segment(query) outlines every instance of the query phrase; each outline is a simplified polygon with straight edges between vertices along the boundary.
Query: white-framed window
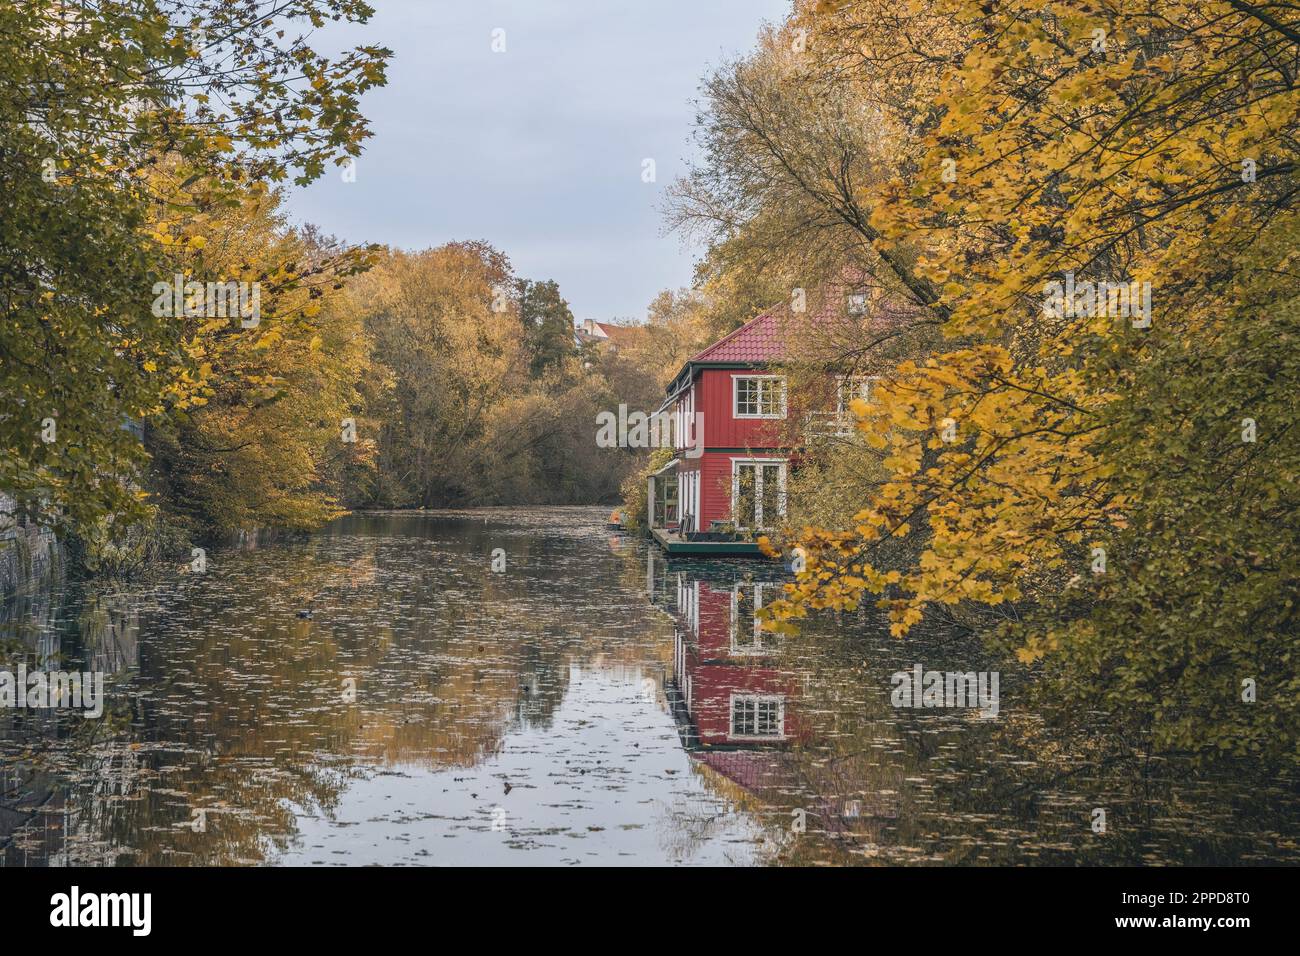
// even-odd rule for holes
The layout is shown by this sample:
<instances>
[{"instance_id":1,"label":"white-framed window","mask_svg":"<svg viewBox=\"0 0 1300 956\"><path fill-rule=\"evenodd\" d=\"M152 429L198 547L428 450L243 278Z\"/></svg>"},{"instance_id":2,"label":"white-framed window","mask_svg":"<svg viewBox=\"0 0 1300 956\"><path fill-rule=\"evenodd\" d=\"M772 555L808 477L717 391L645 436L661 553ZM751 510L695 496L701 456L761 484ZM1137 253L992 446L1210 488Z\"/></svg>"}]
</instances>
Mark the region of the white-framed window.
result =
<instances>
[{"instance_id":1,"label":"white-framed window","mask_svg":"<svg viewBox=\"0 0 1300 956\"><path fill-rule=\"evenodd\" d=\"M662 528L679 521L679 497L680 483L678 474L659 474L651 478L653 496L650 501L650 513L651 527Z\"/></svg>"},{"instance_id":2,"label":"white-framed window","mask_svg":"<svg viewBox=\"0 0 1300 956\"><path fill-rule=\"evenodd\" d=\"M874 376L852 374L839 376L837 383L837 417L844 418L848 416L850 403L857 398L869 402L871 385L878 377Z\"/></svg>"},{"instance_id":3,"label":"white-framed window","mask_svg":"<svg viewBox=\"0 0 1300 956\"><path fill-rule=\"evenodd\" d=\"M695 428L695 387L693 383L683 393L674 404L674 419L673 448L680 449L689 448L700 439L694 434Z\"/></svg>"},{"instance_id":4,"label":"white-framed window","mask_svg":"<svg viewBox=\"0 0 1300 956\"><path fill-rule=\"evenodd\" d=\"M699 584L696 580L693 587L689 579L679 571L677 575L677 612L690 630L694 631L698 629L693 626L694 614L698 614L699 606Z\"/></svg>"},{"instance_id":5,"label":"white-framed window","mask_svg":"<svg viewBox=\"0 0 1300 956\"><path fill-rule=\"evenodd\" d=\"M784 376L774 375L733 376L733 413L736 418L781 419L786 417L786 381Z\"/></svg>"},{"instance_id":6,"label":"white-framed window","mask_svg":"<svg viewBox=\"0 0 1300 956\"><path fill-rule=\"evenodd\" d=\"M853 292L846 295L846 308L849 315L858 316L865 315L868 309L870 297L868 293L864 292Z\"/></svg>"},{"instance_id":7,"label":"white-framed window","mask_svg":"<svg viewBox=\"0 0 1300 956\"><path fill-rule=\"evenodd\" d=\"M764 605L764 582L736 584L731 594L731 609L730 632L732 653L738 655L760 655L770 652L777 636L772 632L763 630L758 613Z\"/></svg>"},{"instance_id":8,"label":"white-framed window","mask_svg":"<svg viewBox=\"0 0 1300 956\"><path fill-rule=\"evenodd\" d=\"M692 486L693 502L693 525L697 531L707 531L708 529L700 526L700 522L702 511L702 471L698 470L693 472L694 478Z\"/></svg>"},{"instance_id":9,"label":"white-framed window","mask_svg":"<svg viewBox=\"0 0 1300 956\"><path fill-rule=\"evenodd\" d=\"M777 695L748 695L732 694L730 700L730 738L735 739L766 740L781 739L785 737L784 697Z\"/></svg>"},{"instance_id":10,"label":"white-framed window","mask_svg":"<svg viewBox=\"0 0 1300 956\"><path fill-rule=\"evenodd\" d=\"M701 475L699 470L681 471L681 477L682 488L680 497L682 517L681 527L682 531L696 531L703 530L698 527L700 508L700 489Z\"/></svg>"},{"instance_id":11,"label":"white-framed window","mask_svg":"<svg viewBox=\"0 0 1300 956\"><path fill-rule=\"evenodd\" d=\"M772 526L786 514L786 463L784 459L763 459L732 459L732 508L734 524L741 529L764 529Z\"/></svg>"}]
</instances>

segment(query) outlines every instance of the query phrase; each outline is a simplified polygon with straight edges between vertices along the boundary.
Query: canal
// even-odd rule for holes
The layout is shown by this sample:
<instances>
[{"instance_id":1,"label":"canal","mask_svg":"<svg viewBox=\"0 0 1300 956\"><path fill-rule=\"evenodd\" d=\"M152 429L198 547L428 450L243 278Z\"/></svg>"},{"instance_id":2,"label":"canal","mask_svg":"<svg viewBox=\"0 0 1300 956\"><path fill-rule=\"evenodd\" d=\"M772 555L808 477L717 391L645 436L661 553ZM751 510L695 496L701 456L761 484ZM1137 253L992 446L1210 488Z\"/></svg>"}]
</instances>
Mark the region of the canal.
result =
<instances>
[{"instance_id":1,"label":"canal","mask_svg":"<svg viewBox=\"0 0 1300 956\"><path fill-rule=\"evenodd\" d=\"M0 626L0 645L9 664L107 673L105 716L91 721L69 711L0 711L0 864L23 865L928 864L1241 863L1299 860L1295 781L1259 780L1150 760L1114 761L1094 745L1066 740L1019 702L1025 676L1002 669L997 716L972 708L895 707L891 676L915 668L985 673L998 667L967 634L937 626L894 640L870 611L812 622L796 635L777 637L755 627L753 615L784 581L780 568L758 562L669 561L644 543L604 531L605 508L513 508L346 517L308 540L209 551L204 572L171 574L146 584L67 583L10 603Z\"/></svg>"}]
</instances>

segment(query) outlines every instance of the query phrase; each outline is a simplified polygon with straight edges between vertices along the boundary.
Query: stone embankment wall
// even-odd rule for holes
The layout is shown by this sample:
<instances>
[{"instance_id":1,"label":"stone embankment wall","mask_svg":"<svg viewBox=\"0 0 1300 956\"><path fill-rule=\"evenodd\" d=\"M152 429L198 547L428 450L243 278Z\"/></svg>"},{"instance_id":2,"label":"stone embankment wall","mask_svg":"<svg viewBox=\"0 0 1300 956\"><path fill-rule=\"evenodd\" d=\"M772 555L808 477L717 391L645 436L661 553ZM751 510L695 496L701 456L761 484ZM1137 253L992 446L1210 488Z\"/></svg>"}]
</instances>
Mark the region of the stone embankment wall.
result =
<instances>
[{"instance_id":1,"label":"stone embankment wall","mask_svg":"<svg viewBox=\"0 0 1300 956\"><path fill-rule=\"evenodd\" d=\"M58 573L61 567L62 556L60 547L51 530L16 519L16 502L9 496L0 492L0 600L41 585Z\"/></svg>"}]
</instances>

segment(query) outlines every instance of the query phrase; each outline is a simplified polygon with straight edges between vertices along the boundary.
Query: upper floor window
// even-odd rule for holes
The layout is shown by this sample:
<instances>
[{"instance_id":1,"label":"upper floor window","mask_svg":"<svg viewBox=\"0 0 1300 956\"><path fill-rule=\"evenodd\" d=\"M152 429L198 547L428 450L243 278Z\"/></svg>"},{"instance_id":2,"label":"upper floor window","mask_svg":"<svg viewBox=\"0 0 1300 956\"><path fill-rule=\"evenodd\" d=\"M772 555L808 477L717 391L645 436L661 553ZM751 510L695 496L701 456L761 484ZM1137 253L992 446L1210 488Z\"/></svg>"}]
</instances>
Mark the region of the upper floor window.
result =
<instances>
[{"instance_id":1,"label":"upper floor window","mask_svg":"<svg viewBox=\"0 0 1300 956\"><path fill-rule=\"evenodd\" d=\"M869 300L869 296L866 292L849 293L846 298L847 310L850 315L858 316L865 315L868 309Z\"/></svg>"},{"instance_id":2,"label":"upper floor window","mask_svg":"<svg viewBox=\"0 0 1300 956\"><path fill-rule=\"evenodd\" d=\"M859 399L869 402L871 382L875 380L876 376L856 375L843 375L838 380L837 405L837 416L844 417L849 412L852 401Z\"/></svg>"},{"instance_id":3,"label":"upper floor window","mask_svg":"<svg viewBox=\"0 0 1300 956\"><path fill-rule=\"evenodd\" d=\"M734 412L736 418L784 418L786 414L786 383L784 377L771 375L763 376L739 376L733 378Z\"/></svg>"},{"instance_id":4,"label":"upper floor window","mask_svg":"<svg viewBox=\"0 0 1300 956\"><path fill-rule=\"evenodd\" d=\"M695 385L691 385L680 396L674 405L673 430L673 447L678 449L691 448L702 443L701 423L696 419Z\"/></svg>"}]
</instances>

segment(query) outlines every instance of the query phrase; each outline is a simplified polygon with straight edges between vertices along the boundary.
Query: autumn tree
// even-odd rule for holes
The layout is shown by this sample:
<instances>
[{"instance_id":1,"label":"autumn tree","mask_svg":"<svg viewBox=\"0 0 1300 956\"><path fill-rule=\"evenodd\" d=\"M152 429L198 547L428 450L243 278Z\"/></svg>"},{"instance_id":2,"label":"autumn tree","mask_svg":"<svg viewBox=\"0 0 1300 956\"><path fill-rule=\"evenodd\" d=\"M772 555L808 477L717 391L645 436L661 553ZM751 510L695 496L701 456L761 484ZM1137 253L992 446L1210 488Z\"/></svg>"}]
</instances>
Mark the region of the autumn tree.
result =
<instances>
[{"instance_id":1,"label":"autumn tree","mask_svg":"<svg viewBox=\"0 0 1300 956\"><path fill-rule=\"evenodd\" d=\"M311 182L334 160L357 154L368 131L358 106L361 95L384 80L385 49L363 46L332 59L313 51L303 27L335 19L365 22L373 11L361 0L295 0L289 4L219 0L101 0L74 4L51 0L26 0L0 8L0 232L3 320L0 324L0 483L43 521L88 529L108 517L140 515L142 491L135 483L144 459L136 431L122 428L161 412L166 379L156 371L174 363L184 334L175 320L152 309L154 284L171 278L164 244L149 234L157 203L180 203L199 214L237 207L251 183ZM154 190L159 164L179 161L192 173L165 197Z\"/></svg>"},{"instance_id":2,"label":"autumn tree","mask_svg":"<svg viewBox=\"0 0 1300 956\"><path fill-rule=\"evenodd\" d=\"M314 230L290 228L280 211L278 194L252 186L239 207L214 218L182 215L156 223L176 273L217 283L258 284L257 315L246 319L202 314L176 317L181 333L178 360L156 372L171 381L164 397L166 414L154 417L146 431L146 446L151 454L150 483L167 514L191 529L210 532L262 528L309 530L340 514L345 485L360 483L372 461L375 441L365 419L362 383L372 378L371 347L362 319L342 292L347 282L373 261L371 250L344 246Z\"/></svg>"},{"instance_id":3,"label":"autumn tree","mask_svg":"<svg viewBox=\"0 0 1300 956\"><path fill-rule=\"evenodd\" d=\"M1294 269L1297 100L1292 64L1297 30L1286 10L1231 2L1164 5L1157 14L1145 3L977 4L956 0L891 4L864 0L803 5L771 50L800 42L731 73L713 99L717 157L748 157L739 176L706 171L689 184L697 212L714 204L736 218L732 229L762 237L769 222L838 221L862 241L861 262L944 335L932 354L898 362L857 408L865 440L880 449L885 470L830 527L791 530L812 560L775 615L788 620L819 608L851 608L874 593L900 636L934 608L985 608L1001 639L1025 662L1041 661L1045 682L1068 720L1102 711L1148 732L1152 749L1207 758L1247 755L1294 761L1300 687L1289 649L1295 633L1297 447L1283 406L1296 378ZM856 109L868 134L856 143L838 124ZM916 543L914 561L890 562L900 538ZM807 102L820 92L825 105L785 112L770 104Z\"/></svg>"},{"instance_id":4,"label":"autumn tree","mask_svg":"<svg viewBox=\"0 0 1300 956\"><path fill-rule=\"evenodd\" d=\"M375 491L380 503L430 507L464 503L473 487L476 455L493 407L518 389L528 373L522 328L511 304L507 312L496 309L507 301L498 292L512 281L507 257L484 243L465 242L414 253L386 250L375 269L350 288L351 305L363 316L374 345L374 360L388 372L392 388L369 387L368 404L377 429L379 483Z\"/></svg>"},{"instance_id":5,"label":"autumn tree","mask_svg":"<svg viewBox=\"0 0 1300 956\"><path fill-rule=\"evenodd\" d=\"M542 503L588 503L613 500L627 467L595 444L597 413L617 406L639 379L630 364L613 356L573 355L571 316L556 284L518 282L505 255L482 242L460 242L417 253L385 251L375 269L349 286L349 298L372 338L375 384L361 386L378 447L373 485L352 491L351 502L367 505L439 507ZM523 289L523 296L501 295L502 290Z\"/></svg>"},{"instance_id":6,"label":"autumn tree","mask_svg":"<svg viewBox=\"0 0 1300 956\"><path fill-rule=\"evenodd\" d=\"M517 313L524 330L525 338L530 355L529 369L534 378L540 377L548 370L558 368L574 349L574 317L554 280L537 281L520 279L516 283Z\"/></svg>"}]
</instances>

